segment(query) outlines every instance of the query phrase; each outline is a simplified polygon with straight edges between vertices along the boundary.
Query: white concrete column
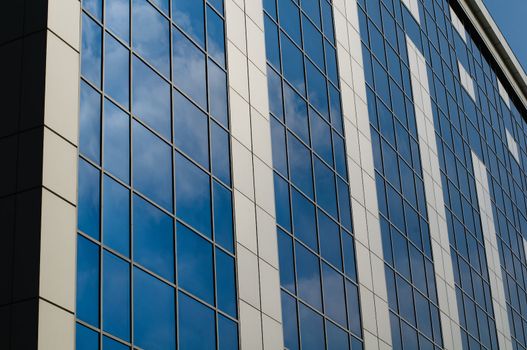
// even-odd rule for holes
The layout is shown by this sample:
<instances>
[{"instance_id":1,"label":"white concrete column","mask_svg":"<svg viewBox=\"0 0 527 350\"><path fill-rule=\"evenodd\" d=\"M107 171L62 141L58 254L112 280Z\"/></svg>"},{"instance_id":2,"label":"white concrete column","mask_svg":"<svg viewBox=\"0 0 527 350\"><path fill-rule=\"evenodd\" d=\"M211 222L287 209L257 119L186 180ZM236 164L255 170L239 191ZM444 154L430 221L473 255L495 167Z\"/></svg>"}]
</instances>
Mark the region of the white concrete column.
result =
<instances>
[{"instance_id":1,"label":"white concrete column","mask_svg":"<svg viewBox=\"0 0 527 350\"><path fill-rule=\"evenodd\" d=\"M364 70L363 65L357 1L333 0L341 94L342 98L347 155L356 248L356 253L364 342L365 349L390 349L392 343L382 241L380 225L370 128L368 113Z\"/></svg>"},{"instance_id":2,"label":"white concrete column","mask_svg":"<svg viewBox=\"0 0 527 350\"><path fill-rule=\"evenodd\" d=\"M445 207L438 154L429 86L428 75L425 58L409 37L406 37L416 121L426 198L436 282L443 334L444 349L462 349L461 333L459 323L459 312L455 288L455 284Z\"/></svg>"},{"instance_id":3,"label":"white concrete column","mask_svg":"<svg viewBox=\"0 0 527 350\"><path fill-rule=\"evenodd\" d=\"M240 339L242 350L283 350L283 339L278 262L271 142L266 67L265 43L262 0L225 0L226 31L229 83L234 200L239 298Z\"/></svg>"},{"instance_id":4,"label":"white concrete column","mask_svg":"<svg viewBox=\"0 0 527 350\"><path fill-rule=\"evenodd\" d=\"M502 273L498 248L497 235L493 214L491 198L489 190L489 183L486 166L474 151L472 151L472 158L479 207L487 261L494 313L498 335L498 341L500 349L508 350L513 349L511 338L511 333L505 296L505 290Z\"/></svg>"}]
</instances>

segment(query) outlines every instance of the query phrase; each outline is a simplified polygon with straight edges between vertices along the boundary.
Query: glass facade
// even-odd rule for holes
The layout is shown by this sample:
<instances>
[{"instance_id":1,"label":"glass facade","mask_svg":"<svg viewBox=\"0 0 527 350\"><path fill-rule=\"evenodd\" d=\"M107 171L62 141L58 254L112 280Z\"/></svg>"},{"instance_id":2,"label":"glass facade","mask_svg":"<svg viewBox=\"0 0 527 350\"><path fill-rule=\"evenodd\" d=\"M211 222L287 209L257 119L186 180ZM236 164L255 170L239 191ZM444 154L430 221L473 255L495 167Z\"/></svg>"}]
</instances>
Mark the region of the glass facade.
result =
<instances>
[{"instance_id":1,"label":"glass facade","mask_svg":"<svg viewBox=\"0 0 527 350\"><path fill-rule=\"evenodd\" d=\"M332 4L325 0L304 1L284 0L265 0L264 5L264 16L273 160L283 324L285 349L362 349L362 334L349 189L338 74Z\"/></svg>"},{"instance_id":2,"label":"glass facade","mask_svg":"<svg viewBox=\"0 0 527 350\"><path fill-rule=\"evenodd\" d=\"M82 6L82 27L78 195L77 278L76 349L210 349L229 350L238 348L238 321L228 107L223 1L147 0L84 0Z\"/></svg>"}]
</instances>

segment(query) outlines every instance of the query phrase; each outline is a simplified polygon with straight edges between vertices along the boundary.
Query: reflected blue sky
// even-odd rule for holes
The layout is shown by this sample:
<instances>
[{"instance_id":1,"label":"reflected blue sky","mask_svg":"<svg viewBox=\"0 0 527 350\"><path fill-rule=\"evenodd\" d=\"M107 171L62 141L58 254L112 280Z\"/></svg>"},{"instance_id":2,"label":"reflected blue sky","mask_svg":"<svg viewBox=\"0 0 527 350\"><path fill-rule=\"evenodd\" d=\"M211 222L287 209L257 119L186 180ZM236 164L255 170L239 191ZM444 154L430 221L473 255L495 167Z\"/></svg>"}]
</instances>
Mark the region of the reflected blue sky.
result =
<instances>
[{"instance_id":1,"label":"reflected blue sky","mask_svg":"<svg viewBox=\"0 0 527 350\"><path fill-rule=\"evenodd\" d=\"M525 28L525 19L527 16L527 1L523 0L484 0L485 5L498 25L512 49L525 70L527 70L527 47L524 34Z\"/></svg>"}]
</instances>

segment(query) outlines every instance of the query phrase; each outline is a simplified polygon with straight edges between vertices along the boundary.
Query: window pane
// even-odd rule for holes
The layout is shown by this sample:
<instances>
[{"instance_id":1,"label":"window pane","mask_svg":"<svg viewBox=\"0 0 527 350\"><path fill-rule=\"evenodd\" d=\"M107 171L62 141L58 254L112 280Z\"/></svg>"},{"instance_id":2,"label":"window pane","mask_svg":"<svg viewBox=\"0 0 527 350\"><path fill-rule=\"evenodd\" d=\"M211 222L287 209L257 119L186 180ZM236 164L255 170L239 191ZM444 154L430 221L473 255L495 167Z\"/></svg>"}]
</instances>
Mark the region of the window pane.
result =
<instances>
[{"instance_id":1,"label":"window pane","mask_svg":"<svg viewBox=\"0 0 527 350\"><path fill-rule=\"evenodd\" d=\"M135 50L165 76L169 76L169 66L170 56L169 49L169 23L156 9L145 0L132 0L133 46Z\"/></svg>"},{"instance_id":2,"label":"window pane","mask_svg":"<svg viewBox=\"0 0 527 350\"><path fill-rule=\"evenodd\" d=\"M129 0L105 0L105 23L108 28L114 33L126 42L130 41L129 40L129 30L130 2ZM85 6L85 3L82 5Z\"/></svg>"},{"instance_id":3,"label":"window pane","mask_svg":"<svg viewBox=\"0 0 527 350\"><path fill-rule=\"evenodd\" d=\"M216 278L217 288L218 308L228 314L232 317L236 318L237 314L236 281L235 280L235 263L233 258L220 250L216 248Z\"/></svg>"},{"instance_id":4,"label":"window pane","mask_svg":"<svg viewBox=\"0 0 527 350\"><path fill-rule=\"evenodd\" d=\"M337 224L326 215L322 211L318 210L318 230L320 238L321 252L322 257L326 259L332 264L337 267L341 269L342 267L342 260L340 236L340 230Z\"/></svg>"},{"instance_id":5,"label":"window pane","mask_svg":"<svg viewBox=\"0 0 527 350\"><path fill-rule=\"evenodd\" d=\"M342 134L343 132L342 112L341 107L340 93L337 91L333 85L329 84L330 107L331 117L331 122L334 128Z\"/></svg>"},{"instance_id":6,"label":"window pane","mask_svg":"<svg viewBox=\"0 0 527 350\"><path fill-rule=\"evenodd\" d=\"M212 145L211 149L212 165L212 173L228 186L231 182L230 169L231 171L230 162L230 138L228 133L216 123L212 122L211 125L211 141Z\"/></svg>"},{"instance_id":7,"label":"window pane","mask_svg":"<svg viewBox=\"0 0 527 350\"><path fill-rule=\"evenodd\" d=\"M181 219L207 236L211 238L211 211L210 188L210 179L208 175L193 164L183 156L178 153L176 155L176 211L177 217Z\"/></svg>"},{"instance_id":8,"label":"window pane","mask_svg":"<svg viewBox=\"0 0 527 350\"><path fill-rule=\"evenodd\" d=\"M323 42L322 35L316 27L304 16L302 16L303 29L304 39L304 49L309 57L313 60L318 67L323 70L324 68L324 61Z\"/></svg>"},{"instance_id":9,"label":"window pane","mask_svg":"<svg viewBox=\"0 0 527 350\"><path fill-rule=\"evenodd\" d=\"M293 241L291 237L286 233L280 229L277 229L278 239L278 245L280 273L280 283L281 287L287 289L293 293L296 291L295 284L294 265L293 254Z\"/></svg>"},{"instance_id":10,"label":"window pane","mask_svg":"<svg viewBox=\"0 0 527 350\"><path fill-rule=\"evenodd\" d=\"M271 113L279 119L283 121L283 106L282 81L280 76L272 69L268 67L267 71L268 79L269 108Z\"/></svg>"},{"instance_id":11,"label":"window pane","mask_svg":"<svg viewBox=\"0 0 527 350\"><path fill-rule=\"evenodd\" d=\"M284 95L285 117L286 125L305 142L309 145L308 114L307 105L304 99L291 88L288 84L284 84Z\"/></svg>"},{"instance_id":12,"label":"window pane","mask_svg":"<svg viewBox=\"0 0 527 350\"><path fill-rule=\"evenodd\" d=\"M316 191L317 203L323 208L331 214L334 218L338 218L337 207L335 185L335 175L333 171L325 165L315 156L315 169Z\"/></svg>"},{"instance_id":13,"label":"window pane","mask_svg":"<svg viewBox=\"0 0 527 350\"><path fill-rule=\"evenodd\" d=\"M321 287L320 274L319 259L305 248L297 242L295 244L297 274L298 296L319 310L321 310L322 305L321 294Z\"/></svg>"},{"instance_id":14,"label":"window pane","mask_svg":"<svg viewBox=\"0 0 527 350\"><path fill-rule=\"evenodd\" d=\"M213 311L204 305L180 292L179 295L179 350L212 350L216 348L215 316Z\"/></svg>"},{"instance_id":15,"label":"window pane","mask_svg":"<svg viewBox=\"0 0 527 350\"><path fill-rule=\"evenodd\" d=\"M129 347L114 340L110 338L106 337L104 337L103 340L103 350L127 350L130 348Z\"/></svg>"},{"instance_id":16,"label":"window pane","mask_svg":"<svg viewBox=\"0 0 527 350\"><path fill-rule=\"evenodd\" d=\"M274 182L275 200L277 224L289 231L291 231L291 215L290 206L289 191L289 187L288 183L275 173L274 176Z\"/></svg>"},{"instance_id":17,"label":"window pane","mask_svg":"<svg viewBox=\"0 0 527 350\"><path fill-rule=\"evenodd\" d=\"M209 93L210 111L211 115L221 123L224 127L228 127L228 119L227 96L227 82L226 73L218 66L211 61L209 61L208 70L208 79Z\"/></svg>"},{"instance_id":18,"label":"window pane","mask_svg":"<svg viewBox=\"0 0 527 350\"><path fill-rule=\"evenodd\" d=\"M206 78L205 57L201 50L188 39L178 30L173 28L173 81L180 89L203 108L207 108ZM189 0L184 2L191 3ZM200 0L195 3L202 2Z\"/></svg>"},{"instance_id":19,"label":"window pane","mask_svg":"<svg viewBox=\"0 0 527 350\"><path fill-rule=\"evenodd\" d=\"M203 47L204 45L204 4L203 0L196 0L192 1L186 0L173 0L173 10L172 16L174 21L189 35Z\"/></svg>"},{"instance_id":20,"label":"window pane","mask_svg":"<svg viewBox=\"0 0 527 350\"><path fill-rule=\"evenodd\" d=\"M298 45L301 45L300 24L299 10L292 0L278 0L279 10L279 14L280 16L279 21L281 25L290 36L295 40Z\"/></svg>"},{"instance_id":21,"label":"window pane","mask_svg":"<svg viewBox=\"0 0 527 350\"><path fill-rule=\"evenodd\" d=\"M193 232L178 222L177 227L177 256L178 280L180 287L195 295L201 299L211 304L214 304L213 258L212 245L203 238Z\"/></svg>"},{"instance_id":22,"label":"window pane","mask_svg":"<svg viewBox=\"0 0 527 350\"><path fill-rule=\"evenodd\" d=\"M281 294L281 300L283 320L284 344L287 349L292 350L299 350L298 337L298 328L297 311L297 307L295 299L288 294L282 291Z\"/></svg>"},{"instance_id":23,"label":"window pane","mask_svg":"<svg viewBox=\"0 0 527 350\"><path fill-rule=\"evenodd\" d=\"M221 315L218 315L218 326L219 346L219 350L234 350L238 349L238 329L236 323Z\"/></svg>"},{"instance_id":24,"label":"window pane","mask_svg":"<svg viewBox=\"0 0 527 350\"><path fill-rule=\"evenodd\" d=\"M78 235L77 248L77 318L96 327L99 327L99 247L82 236Z\"/></svg>"},{"instance_id":25,"label":"window pane","mask_svg":"<svg viewBox=\"0 0 527 350\"><path fill-rule=\"evenodd\" d=\"M106 175L104 178L104 202L103 207L104 211L103 220L103 234L104 244L124 255L129 256L130 215L130 195L128 190Z\"/></svg>"},{"instance_id":26,"label":"window pane","mask_svg":"<svg viewBox=\"0 0 527 350\"><path fill-rule=\"evenodd\" d=\"M303 145L303 144L290 134L288 134L289 158L291 177L291 181L303 191L307 195L311 198L313 197L313 180L312 176L311 153L308 148Z\"/></svg>"},{"instance_id":27,"label":"window pane","mask_svg":"<svg viewBox=\"0 0 527 350\"><path fill-rule=\"evenodd\" d=\"M344 280L342 275L328 265L324 263L322 265L323 280L324 296L324 310L327 315L344 327L347 327L347 320L345 306L346 302L344 288Z\"/></svg>"},{"instance_id":28,"label":"window pane","mask_svg":"<svg viewBox=\"0 0 527 350\"><path fill-rule=\"evenodd\" d=\"M307 64L307 74L308 94L309 100L314 107L324 116L328 119L328 99L326 87L326 79L318 69L312 64L309 61Z\"/></svg>"},{"instance_id":29,"label":"window pane","mask_svg":"<svg viewBox=\"0 0 527 350\"><path fill-rule=\"evenodd\" d=\"M305 84L304 69L303 56L301 52L293 43L290 39L288 39L282 32L281 37L281 41L283 72L285 78L303 95L305 95ZM283 2L291 0L280 0Z\"/></svg>"},{"instance_id":30,"label":"window pane","mask_svg":"<svg viewBox=\"0 0 527 350\"><path fill-rule=\"evenodd\" d=\"M207 49L210 56L218 62L220 66L225 67L225 41L224 24L223 19L214 12L211 8L207 7Z\"/></svg>"},{"instance_id":31,"label":"window pane","mask_svg":"<svg viewBox=\"0 0 527 350\"><path fill-rule=\"evenodd\" d=\"M172 350L176 348L175 331L175 312L174 289L159 280L137 268L134 268L134 344L144 349L163 350Z\"/></svg>"},{"instance_id":32,"label":"window pane","mask_svg":"<svg viewBox=\"0 0 527 350\"><path fill-rule=\"evenodd\" d=\"M99 338L98 340L99 334L94 331L86 327L76 323L76 350L99 350Z\"/></svg>"},{"instance_id":33,"label":"window pane","mask_svg":"<svg viewBox=\"0 0 527 350\"><path fill-rule=\"evenodd\" d=\"M81 72L82 76L89 80L98 87L100 87L101 81L101 64L102 42L102 28L86 15L83 13L82 20L82 37L81 60Z\"/></svg>"},{"instance_id":34,"label":"window pane","mask_svg":"<svg viewBox=\"0 0 527 350\"><path fill-rule=\"evenodd\" d=\"M326 321L327 339L328 345L327 350L344 350L349 349L348 337L347 333L330 322Z\"/></svg>"},{"instance_id":35,"label":"window pane","mask_svg":"<svg viewBox=\"0 0 527 350\"><path fill-rule=\"evenodd\" d=\"M81 158L79 161L78 196L78 229L83 232L98 240L99 238L100 210L100 176L99 171Z\"/></svg>"},{"instance_id":36,"label":"window pane","mask_svg":"<svg viewBox=\"0 0 527 350\"><path fill-rule=\"evenodd\" d=\"M179 148L194 160L207 168L209 167L209 153L208 120L207 115L180 93L174 89L174 133L175 145Z\"/></svg>"},{"instance_id":37,"label":"window pane","mask_svg":"<svg viewBox=\"0 0 527 350\"><path fill-rule=\"evenodd\" d=\"M351 210L350 197L350 191L348 185L343 181L339 178L337 178L338 192L339 207L340 221L343 226L350 231L352 230Z\"/></svg>"},{"instance_id":38,"label":"window pane","mask_svg":"<svg viewBox=\"0 0 527 350\"><path fill-rule=\"evenodd\" d=\"M303 242L316 251L318 251L315 217L315 209L313 204L296 190L293 190L293 194L292 198L294 235Z\"/></svg>"},{"instance_id":39,"label":"window pane","mask_svg":"<svg viewBox=\"0 0 527 350\"><path fill-rule=\"evenodd\" d=\"M135 194L133 207L134 211L133 217L134 221L133 231L134 235L134 259L139 263L168 280L173 281L174 277L174 262L173 219Z\"/></svg>"},{"instance_id":40,"label":"window pane","mask_svg":"<svg viewBox=\"0 0 527 350\"><path fill-rule=\"evenodd\" d=\"M302 8L308 15L311 20L319 27L320 27L320 7L319 0L302 0ZM321 1L324 2L324 0Z\"/></svg>"},{"instance_id":41,"label":"window pane","mask_svg":"<svg viewBox=\"0 0 527 350\"><path fill-rule=\"evenodd\" d=\"M104 268L103 281L103 314L104 330L124 340L129 341L130 337L130 271L129 264L109 252L105 251L103 264Z\"/></svg>"},{"instance_id":42,"label":"window pane","mask_svg":"<svg viewBox=\"0 0 527 350\"><path fill-rule=\"evenodd\" d=\"M346 275L354 281L357 281L356 271L355 254L355 249L353 240L352 236L342 230L342 241L344 256L344 270Z\"/></svg>"},{"instance_id":43,"label":"window pane","mask_svg":"<svg viewBox=\"0 0 527 350\"><path fill-rule=\"evenodd\" d=\"M270 118L271 120L272 151L273 163L274 168L283 175L287 177L288 173L287 162L287 157L285 135L285 127L274 118Z\"/></svg>"},{"instance_id":44,"label":"window pane","mask_svg":"<svg viewBox=\"0 0 527 350\"><path fill-rule=\"evenodd\" d=\"M224 248L228 250L232 253L234 252L233 216L232 213L232 195L231 191L222 186L218 182L214 181L213 186L214 210L214 240Z\"/></svg>"},{"instance_id":45,"label":"window pane","mask_svg":"<svg viewBox=\"0 0 527 350\"><path fill-rule=\"evenodd\" d=\"M348 320L349 328L355 335L360 336L361 334L361 320L359 304L359 299L358 290L357 286L346 280L346 288L347 302L348 300L347 306ZM395 286L392 287L395 288Z\"/></svg>"},{"instance_id":46,"label":"window pane","mask_svg":"<svg viewBox=\"0 0 527 350\"><path fill-rule=\"evenodd\" d=\"M133 128L134 135L133 138L133 164L134 184L137 190L143 193L168 210L172 210L172 160L170 146L165 143L138 123L134 121Z\"/></svg>"},{"instance_id":47,"label":"window pane","mask_svg":"<svg viewBox=\"0 0 527 350\"><path fill-rule=\"evenodd\" d=\"M100 163L100 156L101 112L101 95L83 81L81 81L80 94L80 126L79 145L80 153L88 157L96 163Z\"/></svg>"},{"instance_id":48,"label":"window pane","mask_svg":"<svg viewBox=\"0 0 527 350\"><path fill-rule=\"evenodd\" d=\"M123 106L128 108L129 98L129 51L109 34L106 34L105 39L105 53L104 57L105 71L105 92Z\"/></svg>"},{"instance_id":49,"label":"window pane","mask_svg":"<svg viewBox=\"0 0 527 350\"><path fill-rule=\"evenodd\" d=\"M105 100L104 109L104 168L129 184L130 160L130 155L129 136L130 132L129 119L128 115L108 100Z\"/></svg>"},{"instance_id":50,"label":"window pane","mask_svg":"<svg viewBox=\"0 0 527 350\"><path fill-rule=\"evenodd\" d=\"M266 15L264 17L266 52L267 61L272 65L278 70L280 70L280 55L278 39L278 29L275 23ZM275 2L271 0L270 2L273 2L273 6Z\"/></svg>"},{"instance_id":51,"label":"window pane","mask_svg":"<svg viewBox=\"0 0 527 350\"><path fill-rule=\"evenodd\" d=\"M313 311L307 307L300 303L300 328L302 347L301 345L302 350L319 350L325 348L324 331L324 327L322 317L318 315Z\"/></svg>"},{"instance_id":52,"label":"window pane","mask_svg":"<svg viewBox=\"0 0 527 350\"><path fill-rule=\"evenodd\" d=\"M331 130L329 124L327 124L321 116L313 110L310 110L310 118L311 136L312 146L315 152L325 161L329 164L333 166L333 160L331 138Z\"/></svg>"},{"instance_id":53,"label":"window pane","mask_svg":"<svg viewBox=\"0 0 527 350\"><path fill-rule=\"evenodd\" d=\"M133 113L153 128L163 136L169 139L171 130L170 125L171 106L170 99L170 88L168 83L136 57L133 57L133 92L132 109Z\"/></svg>"}]
</instances>

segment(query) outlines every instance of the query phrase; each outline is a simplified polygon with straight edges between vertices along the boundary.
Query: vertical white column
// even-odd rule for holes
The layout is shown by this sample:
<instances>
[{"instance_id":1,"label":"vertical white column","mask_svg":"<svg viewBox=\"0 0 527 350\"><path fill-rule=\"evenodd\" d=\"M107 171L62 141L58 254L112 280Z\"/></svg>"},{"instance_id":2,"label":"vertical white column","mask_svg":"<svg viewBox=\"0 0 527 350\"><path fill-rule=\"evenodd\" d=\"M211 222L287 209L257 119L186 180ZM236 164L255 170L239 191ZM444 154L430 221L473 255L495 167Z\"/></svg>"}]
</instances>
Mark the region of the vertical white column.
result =
<instances>
[{"instance_id":1,"label":"vertical white column","mask_svg":"<svg viewBox=\"0 0 527 350\"><path fill-rule=\"evenodd\" d=\"M235 227L236 233L238 288L241 350L276 350L283 349L283 341L276 227L271 142L267 84L265 44L262 1L250 0L226 0L225 6L230 105Z\"/></svg>"},{"instance_id":2,"label":"vertical white column","mask_svg":"<svg viewBox=\"0 0 527 350\"><path fill-rule=\"evenodd\" d=\"M492 292L492 299L499 345L500 349L512 349L511 333L505 297L505 290L500 262L497 239L497 234L495 226L488 180L487 169L485 165L480 159L477 154L472 151L472 158L479 207L487 262L489 274L490 285Z\"/></svg>"},{"instance_id":3,"label":"vertical white column","mask_svg":"<svg viewBox=\"0 0 527 350\"><path fill-rule=\"evenodd\" d=\"M366 92L359 24L356 1L333 0L338 61L343 108L347 155L356 248L356 255L365 349L390 349L392 342L382 244L373 158Z\"/></svg>"},{"instance_id":4,"label":"vertical white column","mask_svg":"<svg viewBox=\"0 0 527 350\"><path fill-rule=\"evenodd\" d=\"M455 289L455 285L445 208L435 132L431 98L429 92L428 78L425 58L407 35L406 37L411 77L412 90L415 108L416 121L426 197L436 281L443 334L444 349L461 349L462 345L459 321L459 314Z\"/></svg>"},{"instance_id":5,"label":"vertical white column","mask_svg":"<svg viewBox=\"0 0 527 350\"><path fill-rule=\"evenodd\" d=\"M42 184L42 198L40 252L39 309L38 318L38 349L73 350L75 347L75 308L76 234L77 160L79 105L80 55L80 1L48 0L48 21L46 37L46 57Z\"/></svg>"}]
</instances>

